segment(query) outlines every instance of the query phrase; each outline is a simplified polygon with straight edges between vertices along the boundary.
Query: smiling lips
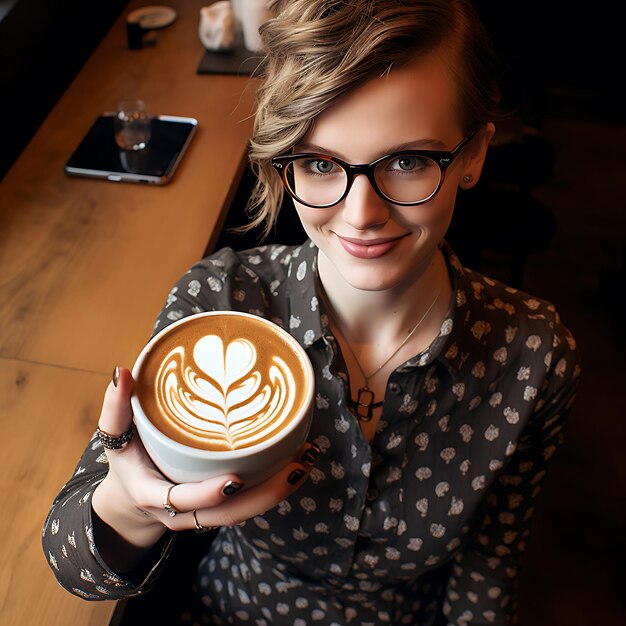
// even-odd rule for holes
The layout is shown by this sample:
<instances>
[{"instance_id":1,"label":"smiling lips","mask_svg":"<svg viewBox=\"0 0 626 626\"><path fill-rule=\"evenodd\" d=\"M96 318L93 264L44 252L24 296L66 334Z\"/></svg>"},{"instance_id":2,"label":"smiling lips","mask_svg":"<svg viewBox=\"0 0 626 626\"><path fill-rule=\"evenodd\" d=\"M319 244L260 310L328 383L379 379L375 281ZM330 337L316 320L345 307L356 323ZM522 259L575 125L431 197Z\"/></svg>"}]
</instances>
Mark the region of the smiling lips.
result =
<instances>
[{"instance_id":1,"label":"smiling lips","mask_svg":"<svg viewBox=\"0 0 626 626\"><path fill-rule=\"evenodd\" d=\"M346 252L355 257L365 259L372 259L380 257L386 254L396 246L400 240L407 235L403 235L395 238L382 238L367 240L355 239L338 236L339 241Z\"/></svg>"}]
</instances>

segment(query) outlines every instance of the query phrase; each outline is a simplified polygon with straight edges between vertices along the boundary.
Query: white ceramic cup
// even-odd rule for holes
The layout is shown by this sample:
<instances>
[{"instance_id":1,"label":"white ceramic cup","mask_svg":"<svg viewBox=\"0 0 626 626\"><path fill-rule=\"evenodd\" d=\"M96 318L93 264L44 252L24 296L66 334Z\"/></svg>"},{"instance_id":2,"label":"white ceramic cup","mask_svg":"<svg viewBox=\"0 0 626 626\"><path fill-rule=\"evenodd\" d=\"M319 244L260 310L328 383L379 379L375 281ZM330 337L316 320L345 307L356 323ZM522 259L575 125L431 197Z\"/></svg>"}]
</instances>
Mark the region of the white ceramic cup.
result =
<instances>
[{"instance_id":1,"label":"white ceramic cup","mask_svg":"<svg viewBox=\"0 0 626 626\"><path fill-rule=\"evenodd\" d=\"M131 400L137 431L147 452L157 467L164 475L175 483L194 482L229 473L236 473L247 488L270 477L287 464L297 458L307 438L312 417L314 386L314 373L307 353L290 334L271 321L245 313L226 311L195 314L178 320L157 333L140 352L132 371L136 384ZM268 329L269 345L257 347L261 350L279 352L283 350L291 350L291 361L299 363L297 375L305 381L301 402L295 404L290 413L290 418L283 428L265 440L247 447L225 450L210 450L183 444L160 431L151 420L142 406L137 393L140 381L146 381L147 385L159 384L151 380L142 379L142 364L155 345L162 339L185 330L185 326L193 322L202 324L202 330L208 337L212 337L216 316L237 323L239 319L251 318ZM215 358L223 357L220 362L226 362L227 346ZM280 335L284 341L272 340L272 332ZM205 361L205 370L211 369L212 352L209 361Z\"/></svg>"}]
</instances>

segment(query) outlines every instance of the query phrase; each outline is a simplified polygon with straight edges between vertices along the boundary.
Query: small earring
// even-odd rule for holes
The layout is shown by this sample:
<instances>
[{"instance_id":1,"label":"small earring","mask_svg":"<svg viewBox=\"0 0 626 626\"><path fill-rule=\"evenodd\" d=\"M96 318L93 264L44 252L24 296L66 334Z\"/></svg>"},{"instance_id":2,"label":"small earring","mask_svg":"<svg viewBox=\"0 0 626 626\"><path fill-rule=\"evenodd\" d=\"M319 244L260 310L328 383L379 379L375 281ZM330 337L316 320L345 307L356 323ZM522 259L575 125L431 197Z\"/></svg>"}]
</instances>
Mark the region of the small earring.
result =
<instances>
[{"instance_id":1,"label":"small earring","mask_svg":"<svg viewBox=\"0 0 626 626\"><path fill-rule=\"evenodd\" d=\"M470 184L474 180L472 175L470 174L463 176L463 182Z\"/></svg>"}]
</instances>

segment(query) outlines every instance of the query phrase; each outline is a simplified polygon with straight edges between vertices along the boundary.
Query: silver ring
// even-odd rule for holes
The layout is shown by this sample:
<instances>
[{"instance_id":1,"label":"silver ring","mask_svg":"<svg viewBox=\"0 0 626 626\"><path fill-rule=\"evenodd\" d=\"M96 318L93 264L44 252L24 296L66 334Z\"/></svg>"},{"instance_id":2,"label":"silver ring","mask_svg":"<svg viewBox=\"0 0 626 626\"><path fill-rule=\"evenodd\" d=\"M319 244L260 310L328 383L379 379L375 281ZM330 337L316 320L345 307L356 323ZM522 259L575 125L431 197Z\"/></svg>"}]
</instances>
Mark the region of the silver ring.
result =
<instances>
[{"instance_id":1,"label":"silver ring","mask_svg":"<svg viewBox=\"0 0 626 626\"><path fill-rule=\"evenodd\" d=\"M173 484L169 487L168 487L164 502L163 503L163 507L168 513L171 517L175 517L179 512L171 505L170 498L170 491L177 485Z\"/></svg>"},{"instance_id":2,"label":"silver ring","mask_svg":"<svg viewBox=\"0 0 626 626\"><path fill-rule=\"evenodd\" d=\"M208 526L210 527L205 527L200 524L197 517L197 510L193 510L192 512L195 525L195 532L198 533L202 533L207 532L213 530L214 530L218 527Z\"/></svg>"},{"instance_id":3,"label":"silver ring","mask_svg":"<svg viewBox=\"0 0 626 626\"><path fill-rule=\"evenodd\" d=\"M133 438L134 432L134 425L133 421L125 432L118 436L113 436L103 431L97 426L97 434L102 446L106 449L111 450L116 450L121 448Z\"/></svg>"}]
</instances>

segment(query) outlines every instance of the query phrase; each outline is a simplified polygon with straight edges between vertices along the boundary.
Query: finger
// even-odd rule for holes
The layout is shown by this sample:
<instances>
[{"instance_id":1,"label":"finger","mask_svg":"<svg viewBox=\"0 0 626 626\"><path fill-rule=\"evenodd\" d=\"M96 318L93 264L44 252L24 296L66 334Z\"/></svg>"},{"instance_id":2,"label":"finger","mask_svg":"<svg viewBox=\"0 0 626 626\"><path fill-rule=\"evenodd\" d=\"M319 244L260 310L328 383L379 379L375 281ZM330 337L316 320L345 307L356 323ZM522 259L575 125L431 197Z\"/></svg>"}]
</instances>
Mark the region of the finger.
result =
<instances>
[{"instance_id":1,"label":"finger","mask_svg":"<svg viewBox=\"0 0 626 626\"><path fill-rule=\"evenodd\" d=\"M102 409L98 424L99 428L111 436L118 436L127 431L132 421L132 411L130 399L134 385L134 381L130 372L128 369L119 367L114 372L113 380L109 385L105 393Z\"/></svg>"},{"instance_id":2,"label":"finger","mask_svg":"<svg viewBox=\"0 0 626 626\"><path fill-rule=\"evenodd\" d=\"M170 492L170 503L177 511L187 512L199 509L206 509L218 506L241 490L244 485L236 474L232 474L213 478L198 483L184 483L176 485ZM320 451L316 444L308 443L303 446L300 457L300 463L287 477L287 482L292 486L304 481L304 477L313 466ZM251 490L247 490L245 498L248 498Z\"/></svg>"},{"instance_id":3,"label":"finger","mask_svg":"<svg viewBox=\"0 0 626 626\"><path fill-rule=\"evenodd\" d=\"M146 479L131 485L131 490L138 507L143 510L153 512L155 516L172 529L180 529L179 518L174 523L171 518L201 508L209 508L217 506L243 486L236 475L230 475L217 477L196 483L185 483L175 484L162 477L155 478L156 471L151 475L145 475Z\"/></svg>"},{"instance_id":4,"label":"finger","mask_svg":"<svg viewBox=\"0 0 626 626\"><path fill-rule=\"evenodd\" d=\"M202 526L232 526L259 515L276 506L304 483L308 477L311 466L307 467L298 461L289 464L272 477L260 484L247 489L241 496L225 500L222 504L211 508L199 509L196 514L199 522Z\"/></svg>"},{"instance_id":5,"label":"finger","mask_svg":"<svg viewBox=\"0 0 626 626\"><path fill-rule=\"evenodd\" d=\"M170 502L178 511L191 511L195 509L207 508L217 506L242 489L244 485L240 478L234 474L229 474L194 483L182 483L175 486L170 493Z\"/></svg>"},{"instance_id":6,"label":"finger","mask_svg":"<svg viewBox=\"0 0 626 626\"><path fill-rule=\"evenodd\" d=\"M300 460L304 465L309 467L313 467L321 451L319 447L313 443L308 442L304 445L301 453Z\"/></svg>"},{"instance_id":7,"label":"finger","mask_svg":"<svg viewBox=\"0 0 626 626\"><path fill-rule=\"evenodd\" d=\"M305 482L321 451L315 444L307 442L301 450L299 461L289 464L274 476L260 484L245 491L245 497L233 499L210 511L213 520L209 525L232 525L240 523L274 507L296 490ZM221 521L217 521L216 515L221 516Z\"/></svg>"}]
</instances>

